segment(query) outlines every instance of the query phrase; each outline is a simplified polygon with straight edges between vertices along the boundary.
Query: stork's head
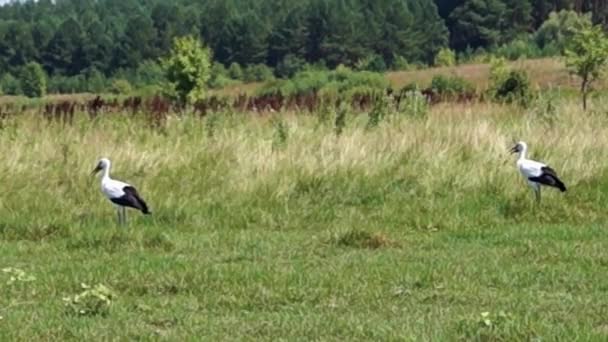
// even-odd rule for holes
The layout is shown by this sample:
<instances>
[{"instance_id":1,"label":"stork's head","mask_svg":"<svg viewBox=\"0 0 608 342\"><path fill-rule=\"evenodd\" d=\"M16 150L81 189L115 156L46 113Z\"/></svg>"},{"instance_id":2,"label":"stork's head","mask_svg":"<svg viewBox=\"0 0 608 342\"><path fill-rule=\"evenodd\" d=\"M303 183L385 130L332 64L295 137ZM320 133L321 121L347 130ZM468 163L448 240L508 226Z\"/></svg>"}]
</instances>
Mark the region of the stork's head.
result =
<instances>
[{"instance_id":1,"label":"stork's head","mask_svg":"<svg viewBox=\"0 0 608 342\"><path fill-rule=\"evenodd\" d=\"M527 150L527 145L525 142L521 141L517 142L510 150L511 153L520 153L523 151Z\"/></svg>"},{"instance_id":2,"label":"stork's head","mask_svg":"<svg viewBox=\"0 0 608 342\"><path fill-rule=\"evenodd\" d=\"M98 173L100 171L109 168L110 164L110 160L106 158L101 158L103 159L100 159L97 165L91 174L93 175Z\"/></svg>"}]
</instances>

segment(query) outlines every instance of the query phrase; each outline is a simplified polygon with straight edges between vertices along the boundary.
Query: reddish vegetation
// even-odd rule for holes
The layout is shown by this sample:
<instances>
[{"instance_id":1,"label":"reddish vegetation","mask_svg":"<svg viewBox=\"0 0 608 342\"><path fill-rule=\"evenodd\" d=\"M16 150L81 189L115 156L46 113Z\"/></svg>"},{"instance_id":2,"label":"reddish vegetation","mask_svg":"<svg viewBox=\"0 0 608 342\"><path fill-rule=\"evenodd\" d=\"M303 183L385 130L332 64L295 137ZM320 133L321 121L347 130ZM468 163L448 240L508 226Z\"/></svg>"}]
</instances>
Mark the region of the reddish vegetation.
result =
<instances>
[{"instance_id":1,"label":"reddish vegetation","mask_svg":"<svg viewBox=\"0 0 608 342\"><path fill-rule=\"evenodd\" d=\"M94 119L101 115L112 113L121 113L133 115L141 114L145 116L153 127L162 127L170 113L183 113L187 108L159 95L146 99L139 97L129 97L120 102L116 99L105 99L98 95L93 98L76 100L60 99L45 104L37 111L49 121L59 122L72 125L75 111L87 112L90 118ZM323 105L330 104L337 107L343 100L338 99L324 98L316 92L310 92L287 97L277 93L251 97L244 94L233 97L213 95L203 100L197 102L191 107L192 112L202 117L213 112L232 110L240 112L263 113L284 111L307 112L311 113L317 110ZM380 91L356 94L351 97L350 104L354 110L363 112L369 110L382 96L389 96L398 105L402 100L405 92L393 93L392 89L388 89L384 92ZM429 90L423 90L422 93L432 105L445 100L461 102L467 102L476 99L476 94L461 94L449 99L444 99ZM0 109L0 119L10 114L16 114L27 110L26 106L22 108L6 102Z\"/></svg>"}]
</instances>

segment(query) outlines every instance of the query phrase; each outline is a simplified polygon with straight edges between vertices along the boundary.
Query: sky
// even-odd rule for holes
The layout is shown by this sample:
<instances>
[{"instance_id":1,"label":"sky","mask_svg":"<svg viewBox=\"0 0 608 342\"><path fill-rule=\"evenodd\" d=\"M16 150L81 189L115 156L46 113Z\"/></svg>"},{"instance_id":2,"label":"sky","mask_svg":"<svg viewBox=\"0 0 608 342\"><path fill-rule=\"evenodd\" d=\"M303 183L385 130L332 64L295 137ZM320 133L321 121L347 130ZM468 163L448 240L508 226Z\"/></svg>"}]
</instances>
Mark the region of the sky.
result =
<instances>
[{"instance_id":1,"label":"sky","mask_svg":"<svg viewBox=\"0 0 608 342\"><path fill-rule=\"evenodd\" d=\"M0 0L0 5L2 5L10 2L12 0ZM20 0L22 1L24 0Z\"/></svg>"}]
</instances>

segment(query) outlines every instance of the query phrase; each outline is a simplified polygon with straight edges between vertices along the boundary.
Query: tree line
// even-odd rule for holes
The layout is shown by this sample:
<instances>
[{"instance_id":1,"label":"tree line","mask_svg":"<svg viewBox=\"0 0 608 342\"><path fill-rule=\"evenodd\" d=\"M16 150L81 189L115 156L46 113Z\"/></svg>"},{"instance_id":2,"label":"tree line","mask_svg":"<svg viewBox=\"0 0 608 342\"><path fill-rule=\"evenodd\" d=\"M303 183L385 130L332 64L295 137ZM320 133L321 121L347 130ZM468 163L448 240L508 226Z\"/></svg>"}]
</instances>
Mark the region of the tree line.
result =
<instances>
[{"instance_id":1,"label":"tree line","mask_svg":"<svg viewBox=\"0 0 608 342\"><path fill-rule=\"evenodd\" d=\"M17 75L19 69L31 62L38 62L50 76L100 75L108 77L146 66L154 74L155 66L149 63L167 54L175 37L189 35L198 36L211 48L214 60L225 65L265 65L285 74L305 64L316 64L332 68L340 64L354 66L364 62L379 70L409 63L431 64L440 49L448 47L460 53L473 50L496 48L536 31L547 19L551 12L565 9L591 13L594 22L606 25L608 21L608 2L601 0L174 0L30 0L22 2L13 2L0 7L0 73Z\"/></svg>"}]
</instances>

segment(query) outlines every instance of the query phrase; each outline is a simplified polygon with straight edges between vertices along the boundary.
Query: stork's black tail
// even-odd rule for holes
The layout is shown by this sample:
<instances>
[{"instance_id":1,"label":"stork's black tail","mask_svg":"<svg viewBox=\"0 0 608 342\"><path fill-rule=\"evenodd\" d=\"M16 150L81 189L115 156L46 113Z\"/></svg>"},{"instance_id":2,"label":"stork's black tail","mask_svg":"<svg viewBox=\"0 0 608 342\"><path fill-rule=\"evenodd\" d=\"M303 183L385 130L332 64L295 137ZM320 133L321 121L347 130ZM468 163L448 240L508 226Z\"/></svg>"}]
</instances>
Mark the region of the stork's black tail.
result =
<instances>
[{"instance_id":1,"label":"stork's black tail","mask_svg":"<svg viewBox=\"0 0 608 342\"><path fill-rule=\"evenodd\" d=\"M128 198L129 202L127 205L134 208L139 210L144 214L146 215L151 214L146 203L143 199L139 194L135 188L131 186L126 186L128 187L123 188L123 190Z\"/></svg>"},{"instance_id":2,"label":"stork's black tail","mask_svg":"<svg viewBox=\"0 0 608 342\"><path fill-rule=\"evenodd\" d=\"M566 192L567 190L566 186L565 185L559 178L555 177L555 186L562 192Z\"/></svg>"},{"instance_id":3,"label":"stork's black tail","mask_svg":"<svg viewBox=\"0 0 608 342\"><path fill-rule=\"evenodd\" d=\"M558 188L562 192L568 191L565 184L560 180L555 171L555 170L547 166L541 168L542 172L541 176L530 178L530 180L549 186Z\"/></svg>"}]
</instances>

